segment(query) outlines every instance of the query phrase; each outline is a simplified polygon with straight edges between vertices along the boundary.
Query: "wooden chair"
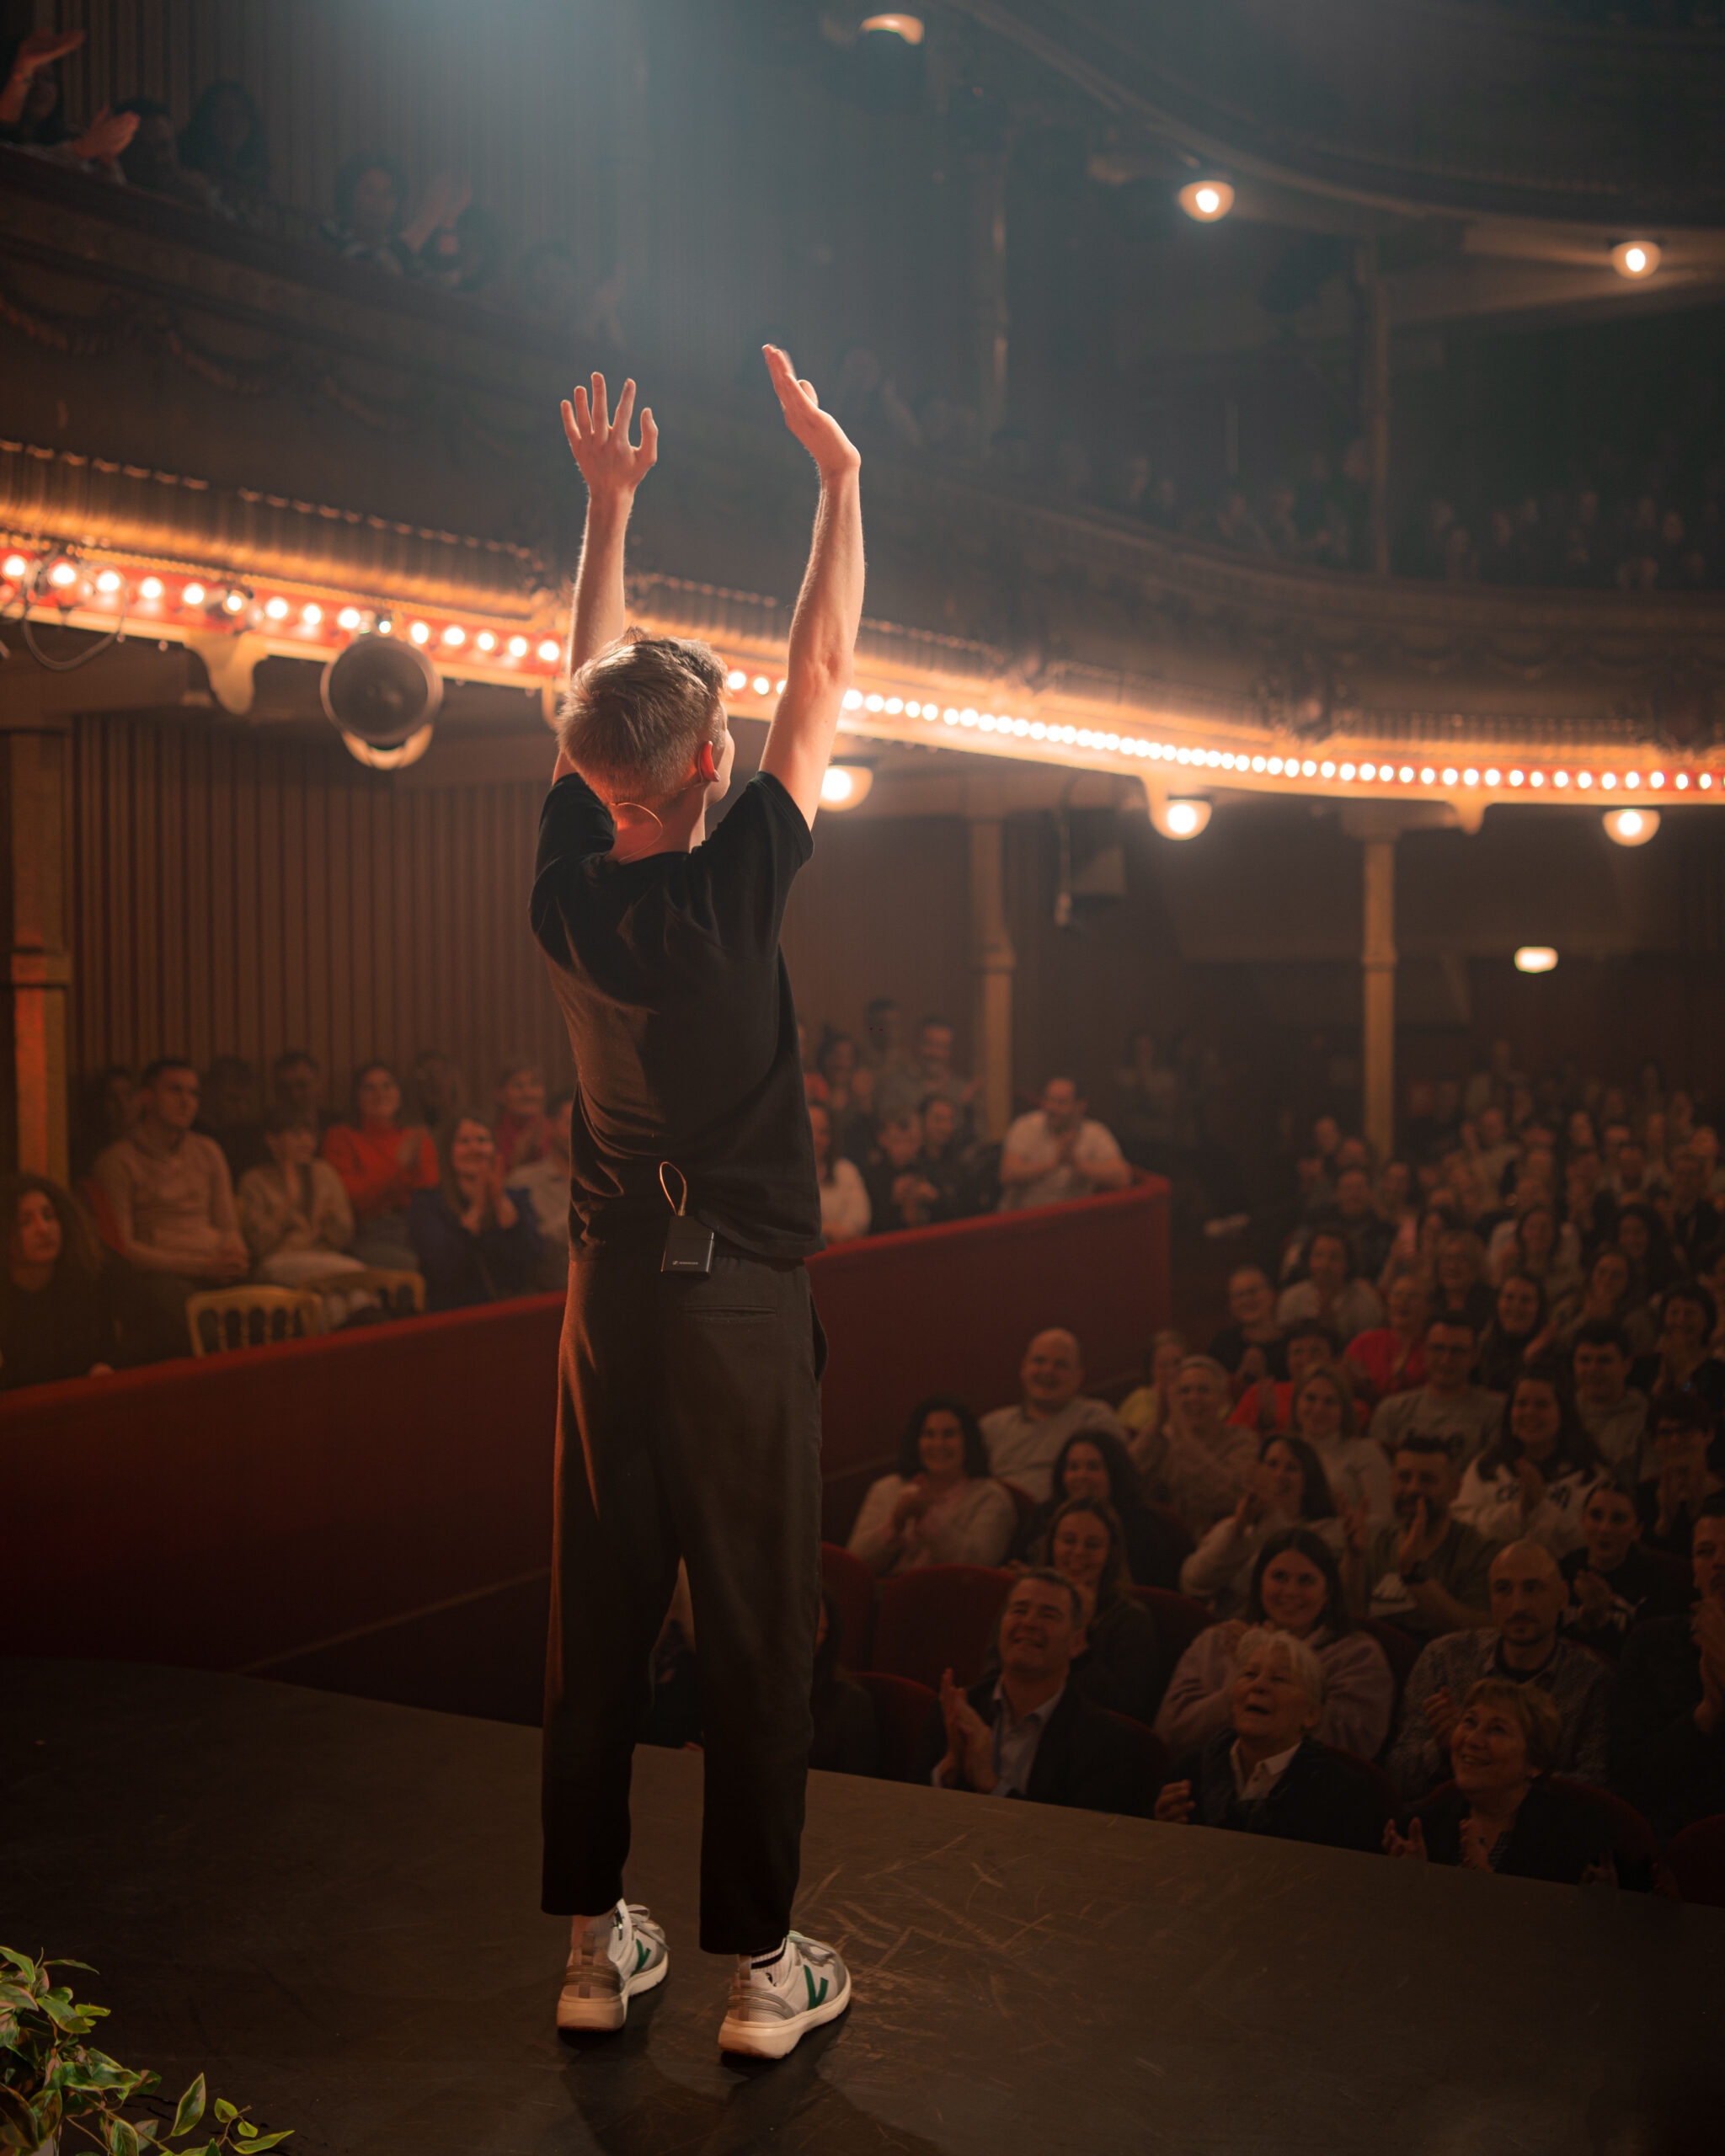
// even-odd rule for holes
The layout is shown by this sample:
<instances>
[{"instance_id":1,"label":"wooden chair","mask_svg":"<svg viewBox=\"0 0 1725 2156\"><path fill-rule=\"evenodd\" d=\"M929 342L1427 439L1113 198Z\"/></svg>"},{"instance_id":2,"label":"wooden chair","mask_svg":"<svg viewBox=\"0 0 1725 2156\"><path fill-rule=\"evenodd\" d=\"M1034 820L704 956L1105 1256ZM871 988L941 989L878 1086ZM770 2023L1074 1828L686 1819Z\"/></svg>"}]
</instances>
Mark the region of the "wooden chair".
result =
<instances>
[{"instance_id":1,"label":"wooden chair","mask_svg":"<svg viewBox=\"0 0 1725 2156\"><path fill-rule=\"evenodd\" d=\"M259 1284L251 1284L197 1294L187 1300L186 1310L192 1355L199 1358L317 1336L324 1331L323 1297L316 1293Z\"/></svg>"},{"instance_id":2,"label":"wooden chair","mask_svg":"<svg viewBox=\"0 0 1725 2156\"><path fill-rule=\"evenodd\" d=\"M423 1314L426 1304L424 1277L417 1272L374 1267L367 1267L359 1271L340 1274L328 1283L323 1293L350 1295L363 1292L374 1295L380 1308L393 1318Z\"/></svg>"}]
</instances>

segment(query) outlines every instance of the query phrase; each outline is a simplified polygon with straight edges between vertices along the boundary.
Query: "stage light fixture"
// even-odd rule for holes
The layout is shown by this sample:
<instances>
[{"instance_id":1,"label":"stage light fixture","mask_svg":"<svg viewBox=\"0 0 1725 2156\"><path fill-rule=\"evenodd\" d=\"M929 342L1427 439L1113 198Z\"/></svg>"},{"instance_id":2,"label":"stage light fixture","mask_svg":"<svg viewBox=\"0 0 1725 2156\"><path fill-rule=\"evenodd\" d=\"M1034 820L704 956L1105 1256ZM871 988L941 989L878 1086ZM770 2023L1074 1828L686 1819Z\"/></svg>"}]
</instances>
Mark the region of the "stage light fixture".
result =
<instances>
[{"instance_id":1,"label":"stage light fixture","mask_svg":"<svg viewBox=\"0 0 1725 2156\"><path fill-rule=\"evenodd\" d=\"M547 638L542 640L538 647L537 654L541 661L547 664L554 664L561 658L562 648L558 641L553 638Z\"/></svg>"},{"instance_id":2,"label":"stage light fixture","mask_svg":"<svg viewBox=\"0 0 1725 2156\"><path fill-rule=\"evenodd\" d=\"M466 632L460 625L450 624L443 629L441 640L445 646L453 648L459 648L466 643Z\"/></svg>"},{"instance_id":3,"label":"stage light fixture","mask_svg":"<svg viewBox=\"0 0 1725 2156\"><path fill-rule=\"evenodd\" d=\"M301 616L302 623L307 627L316 627L322 623L323 617L322 608L315 604L307 604L302 607Z\"/></svg>"},{"instance_id":4,"label":"stage light fixture","mask_svg":"<svg viewBox=\"0 0 1725 2156\"><path fill-rule=\"evenodd\" d=\"M423 646L429 641L430 635L430 626L423 622L414 622L410 625L409 634L413 643L418 646Z\"/></svg>"},{"instance_id":5,"label":"stage light fixture","mask_svg":"<svg viewBox=\"0 0 1725 2156\"><path fill-rule=\"evenodd\" d=\"M270 598L264 605L264 612L269 620L277 622L286 620L290 610L288 601L279 595Z\"/></svg>"},{"instance_id":6,"label":"stage light fixture","mask_svg":"<svg viewBox=\"0 0 1725 2156\"><path fill-rule=\"evenodd\" d=\"M734 692L740 691L747 686L748 677L745 670L732 669L726 674L725 683L726 688Z\"/></svg>"},{"instance_id":7,"label":"stage light fixture","mask_svg":"<svg viewBox=\"0 0 1725 2156\"><path fill-rule=\"evenodd\" d=\"M1557 966L1558 954L1551 947L1528 946L1519 947L1514 952L1514 963L1518 971L1531 974L1549 973Z\"/></svg>"},{"instance_id":8,"label":"stage light fixture","mask_svg":"<svg viewBox=\"0 0 1725 2156\"><path fill-rule=\"evenodd\" d=\"M488 630L479 632L475 639L476 648L483 653L489 654L496 648L498 640L494 633Z\"/></svg>"},{"instance_id":9,"label":"stage light fixture","mask_svg":"<svg viewBox=\"0 0 1725 2156\"><path fill-rule=\"evenodd\" d=\"M122 588L123 579L117 571L110 568L100 572L96 579L96 590L104 595L111 596L119 593Z\"/></svg>"},{"instance_id":10,"label":"stage light fixture","mask_svg":"<svg viewBox=\"0 0 1725 2156\"><path fill-rule=\"evenodd\" d=\"M139 584L139 596L148 603L160 600L163 595L163 586L161 579L154 576L147 576Z\"/></svg>"},{"instance_id":11,"label":"stage light fixture","mask_svg":"<svg viewBox=\"0 0 1725 2156\"><path fill-rule=\"evenodd\" d=\"M337 616L337 624L339 627L350 633L357 630L360 625L361 617L359 610L350 606L341 609Z\"/></svg>"},{"instance_id":12,"label":"stage light fixture","mask_svg":"<svg viewBox=\"0 0 1725 2156\"><path fill-rule=\"evenodd\" d=\"M911 45L920 45L925 37L925 24L916 14L900 12L889 12L869 15L859 24L859 35L881 34L896 36Z\"/></svg>"},{"instance_id":13,"label":"stage light fixture","mask_svg":"<svg viewBox=\"0 0 1725 2156\"><path fill-rule=\"evenodd\" d=\"M1190 840L1202 834L1211 819L1212 805L1209 800L1198 797L1173 797L1151 810L1154 826L1163 836L1178 841Z\"/></svg>"},{"instance_id":14,"label":"stage light fixture","mask_svg":"<svg viewBox=\"0 0 1725 2156\"><path fill-rule=\"evenodd\" d=\"M858 807L867 797L872 787L873 774L872 768L862 764L834 763L829 766L822 778L821 799L823 805L840 812Z\"/></svg>"},{"instance_id":15,"label":"stage light fixture","mask_svg":"<svg viewBox=\"0 0 1725 2156\"><path fill-rule=\"evenodd\" d=\"M242 587L235 586L228 589L223 595L220 602L222 610L231 617L237 617L246 611L251 601L251 594Z\"/></svg>"},{"instance_id":16,"label":"stage light fixture","mask_svg":"<svg viewBox=\"0 0 1725 2156\"><path fill-rule=\"evenodd\" d=\"M1626 808L1607 812L1601 819L1607 835L1619 846L1632 847L1645 845L1656 835L1661 821L1658 811L1650 808Z\"/></svg>"},{"instance_id":17,"label":"stage light fixture","mask_svg":"<svg viewBox=\"0 0 1725 2156\"><path fill-rule=\"evenodd\" d=\"M1210 175L1191 181L1179 189L1176 198L1183 212L1198 222L1215 222L1227 216L1235 203L1235 191L1230 182Z\"/></svg>"},{"instance_id":18,"label":"stage light fixture","mask_svg":"<svg viewBox=\"0 0 1725 2156\"><path fill-rule=\"evenodd\" d=\"M754 693L757 696L765 696L769 692L771 685L769 678L764 675L757 675L752 680L751 686Z\"/></svg>"},{"instance_id":19,"label":"stage light fixture","mask_svg":"<svg viewBox=\"0 0 1725 2156\"><path fill-rule=\"evenodd\" d=\"M1612 265L1620 275L1631 281L1644 280L1658 270L1662 258L1660 247L1650 240L1635 239L1621 243L1612 248L1610 256Z\"/></svg>"},{"instance_id":20,"label":"stage light fixture","mask_svg":"<svg viewBox=\"0 0 1725 2156\"><path fill-rule=\"evenodd\" d=\"M181 603L188 607L198 607L204 604L206 595L206 589L201 584L191 582L182 587Z\"/></svg>"},{"instance_id":21,"label":"stage light fixture","mask_svg":"<svg viewBox=\"0 0 1725 2156\"><path fill-rule=\"evenodd\" d=\"M17 552L7 555L3 565L3 572L7 578L14 580L20 579L27 574L29 565L28 558Z\"/></svg>"},{"instance_id":22,"label":"stage light fixture","mask_svg":"<svg viewBox=\"0 0 1725 2156\"><path fill-rule=\"evenodd\" d=\"M319 686L324 711L355 758L376 769L398 769L422 755L441 703L443 683L434 664L412 643L360 638L326 665Z\"/></svg>"},{"instance_id":23,"label":"stage light fixture","mask_svg":"<svg viewBox=\"0 0 1725 2156\"><path fill-rule=\"evenodd\" d=\"M526 655L528 648L527 639L524 637L518 635L509 639L508 652L510 657L519 659Z\"/></svg>"}]
</instances>

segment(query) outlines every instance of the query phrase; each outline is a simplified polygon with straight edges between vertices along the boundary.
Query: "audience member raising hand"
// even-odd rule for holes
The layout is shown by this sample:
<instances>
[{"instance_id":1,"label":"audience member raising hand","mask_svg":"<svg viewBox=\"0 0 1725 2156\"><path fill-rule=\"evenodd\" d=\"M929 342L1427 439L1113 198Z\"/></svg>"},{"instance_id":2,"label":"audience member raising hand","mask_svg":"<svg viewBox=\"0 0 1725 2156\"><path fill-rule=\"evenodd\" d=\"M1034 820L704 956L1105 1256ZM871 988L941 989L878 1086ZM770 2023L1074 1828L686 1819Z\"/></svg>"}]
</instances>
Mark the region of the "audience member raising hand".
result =
<instances>
[{"instance_id":1,"label":"audience member raising hand","mask_svg":"<svg viewBox=\"0 0 1725 2156\"><path fill-rule=\"evenodd\" d=\"M1556 1364L1531 1364L1515 1381L1504 1406L1502 1428L1495 1441L1468 1465L1453 1508L1455 1516L1496 1541L1527 1538L1541 1542L1561 1559L1582 1541L1582 1513L1589 1494L1608 1478L1596 1449L1576 1416L1566 1380Z\"/></svg>"},{"instance_id":2,"label":"audience member raising hand","mask_svg":"<svg viewBox=\"0 0 1725 2156\"><path fill-rule=\"evenodd\" d=\"M980 1428L968 1405L953 1395L934 1395L913 1406L900 1439L896 1471L870 1486L850 1535L849 1550L883 1577L933 1564L1000 1565L1007 1553L1017 1518L1012 1497L991 1476Z\"/></svg>"},{"instance_id":3,"label":"audience member raising hand","mask_svg":"<svg viewBox=\"0 0 1725 2156\"><path fill-rule=\"evenodd\" d=\"M415 1193L409 1209L409 1224L419 1269L425 1279L428 1310L452 1310L526 1294L533 1285L540 1253L540 1238L527 1193L505 1188L504 1171L489 1129L475 1116L458 1117L443 1139L438 1185Z\"/></svg>"}]
</instances>

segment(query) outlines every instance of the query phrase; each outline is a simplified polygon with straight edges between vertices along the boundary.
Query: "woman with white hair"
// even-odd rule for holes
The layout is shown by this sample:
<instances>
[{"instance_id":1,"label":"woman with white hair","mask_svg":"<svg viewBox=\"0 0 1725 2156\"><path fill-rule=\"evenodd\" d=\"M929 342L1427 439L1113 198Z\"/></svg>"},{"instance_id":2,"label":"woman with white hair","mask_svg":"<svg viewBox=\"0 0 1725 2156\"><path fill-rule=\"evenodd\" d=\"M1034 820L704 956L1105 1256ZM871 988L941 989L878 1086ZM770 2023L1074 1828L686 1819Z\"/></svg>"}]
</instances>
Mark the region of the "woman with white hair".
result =
<instances>
[{"instance_id":1,"label":"woman with white hair","mask_svg":"<svg viewBox=\"0 0 1725 2156\"><path fill-rule=\"evenodd\" d=\"M1381 1847L1388 1809L1365 1770L1319 1742L1314 1734L1322 1714L1326 1684L1322 1665L1312 1647L1290 1633L1260 1628L1246 1632L1238 1643L1234 1662L1230 1721L1163 1786L1153 1817L1167 1824L1190 1822L1341 1848L1375 1851Z\"/></svg>"}]
</instances>

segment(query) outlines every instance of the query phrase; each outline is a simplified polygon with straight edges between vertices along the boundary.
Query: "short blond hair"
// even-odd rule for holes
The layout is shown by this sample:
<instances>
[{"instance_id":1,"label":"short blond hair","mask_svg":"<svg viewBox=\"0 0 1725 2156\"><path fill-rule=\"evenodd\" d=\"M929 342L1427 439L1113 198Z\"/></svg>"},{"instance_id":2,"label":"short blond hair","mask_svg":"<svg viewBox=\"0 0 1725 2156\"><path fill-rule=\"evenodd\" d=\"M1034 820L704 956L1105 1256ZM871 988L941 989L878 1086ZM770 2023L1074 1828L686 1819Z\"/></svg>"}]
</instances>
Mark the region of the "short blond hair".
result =
<instances>
[{"instance_id":1,"label":"short blond hair","mask_svg":"<svg viewBox=\"0 0 1725 2156\"><path fill-rule=\"evenodd\" d=\"M723 728L724 667L708 645L694 640L653 637L633 629L576 671L562 706L558 729L562 747L579 775L608 803L633 800L649 806L677 792L702 743L717 741Z\"/></svg>"}]
</instances>

